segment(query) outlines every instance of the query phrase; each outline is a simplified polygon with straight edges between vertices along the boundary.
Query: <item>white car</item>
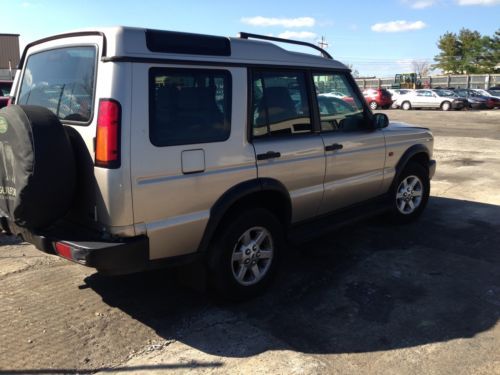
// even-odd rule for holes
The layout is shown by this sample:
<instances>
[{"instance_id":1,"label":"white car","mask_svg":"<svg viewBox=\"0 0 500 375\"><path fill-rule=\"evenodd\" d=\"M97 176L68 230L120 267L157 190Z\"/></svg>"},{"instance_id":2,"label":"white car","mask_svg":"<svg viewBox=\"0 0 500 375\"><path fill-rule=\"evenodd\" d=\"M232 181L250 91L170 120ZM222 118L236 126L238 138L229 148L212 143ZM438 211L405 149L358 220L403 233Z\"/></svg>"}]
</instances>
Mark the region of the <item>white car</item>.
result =
<instances>
[{"instance_id":1,"label":"white car","mask_svg":"<svg viewBox=\"0 0 500 375\"><path fill-rule=\"evenodd\" d=\"M398 108L396 104L397 101L400 96L405 95L409 93L415 91L411 89L389 89L387 90L391 93L393 101L392 108Z\"/></svg>"},{"instance_id":2,"label":"white car","mask_svg":"<svg viewBox=\"0 0 500 375\"><path fill-rule=\"evenodd\" d=\"M459 97L449 90L441 90L419 89L401 96L400 96L396 102L397 107L401 108L404 110L409 110L415 108L439 108L444 111L447 111L451 109L461 109L467 107L468 105L467 101Z\"/></svg>"}]
</instances>

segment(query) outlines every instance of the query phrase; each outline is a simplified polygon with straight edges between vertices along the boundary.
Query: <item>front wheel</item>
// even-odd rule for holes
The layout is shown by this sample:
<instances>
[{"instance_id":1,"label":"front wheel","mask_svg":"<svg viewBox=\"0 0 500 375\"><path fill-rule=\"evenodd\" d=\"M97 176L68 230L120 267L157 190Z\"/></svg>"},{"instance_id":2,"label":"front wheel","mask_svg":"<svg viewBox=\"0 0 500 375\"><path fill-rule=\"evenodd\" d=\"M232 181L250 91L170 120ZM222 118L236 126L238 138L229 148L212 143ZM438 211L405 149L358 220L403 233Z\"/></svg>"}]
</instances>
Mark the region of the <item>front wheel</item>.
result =
<instances>
[{"instance_id":1,"label":"front wheel","mask_svg":"<svg viewBox=\"0 0 500 375\"><path fill-rule=\"evenodd\" d=\"M376 110L378 107L378 106L377 102L373 101L369 103L369 105L372 110Z\"/></svg>"},{"instance_id":2,"label":"front wheel","mask_svg":"<svg viewBox=\"0 0 500 375\"><path fill-rule=\"evenodd\" d=\"M283 232L281 224L271 212L263 208L247 209L239 215L234 215L223 223L218 235L211 247L208 264L210 283L216 294L224 299L239 301L247 299L263 292L271 280L275 272L279 253L283 243Z\"/></svg>"},{"instance_id":3,"label":"front wheel","mask_svg":"<svg viewBox=\"0 0 500 375\"><path fill-rule=\"evenodd\" d=\"M424 209L428 201L430 190L430 183L428 171L421 165L417 163L409 163L400 175L391 194L391 215L395 221L402 223L411 222L420 216Z\"/></svg>"}]
</instances>

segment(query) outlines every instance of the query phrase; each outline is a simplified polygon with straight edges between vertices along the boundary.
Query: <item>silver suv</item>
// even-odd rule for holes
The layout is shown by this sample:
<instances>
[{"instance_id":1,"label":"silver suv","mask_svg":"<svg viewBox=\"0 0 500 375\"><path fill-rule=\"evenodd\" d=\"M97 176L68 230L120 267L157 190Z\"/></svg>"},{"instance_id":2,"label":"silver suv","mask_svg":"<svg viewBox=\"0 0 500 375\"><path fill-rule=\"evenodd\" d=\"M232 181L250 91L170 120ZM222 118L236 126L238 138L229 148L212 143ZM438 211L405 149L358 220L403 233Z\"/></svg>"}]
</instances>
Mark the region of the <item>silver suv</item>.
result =
<instances>
[{"instance_id":1,"label":"silver suv","mask_svg":"<svg viewBox=\"0 0 500 375\"><path fill-rule=\"evenodd\" d=\"M5 230L17 234L41 249L109 274L133 272L189 261L202 260L214 289L227 298L240 299L256 294L267 285L275 271L278 259L287 255L286 243L358 218L388 210L398 222L408 222L421 214L427 202L436 163L432 160L433 138L428 129L389 122L385 115L371 113L347 67L313 44L243 33L233 38L123 27L60 34L28 44L23 53L13 91L15 104L0 110L0 213ZM266 40L306 45L321 51L323 56L287 51Z\"/></svg>"}]
</instances>

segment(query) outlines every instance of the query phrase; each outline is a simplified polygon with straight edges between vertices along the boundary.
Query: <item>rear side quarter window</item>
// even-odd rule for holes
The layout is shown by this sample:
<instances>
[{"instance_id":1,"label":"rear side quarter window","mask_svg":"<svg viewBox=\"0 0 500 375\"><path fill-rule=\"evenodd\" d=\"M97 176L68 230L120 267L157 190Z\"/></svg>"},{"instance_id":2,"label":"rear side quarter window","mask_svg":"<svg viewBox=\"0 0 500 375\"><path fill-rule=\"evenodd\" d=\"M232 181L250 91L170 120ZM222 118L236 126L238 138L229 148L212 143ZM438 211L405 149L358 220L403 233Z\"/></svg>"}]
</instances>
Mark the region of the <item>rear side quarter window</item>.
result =
<instances>
[{"instance_id":1,"label":"rear side quarter window","mask_svg":"<svg viewBox=\"0 0 500 375\"><path fill-rule=\"evenodd\" d=\"M149 72L149 120L150 140L152 144L159 147L166 146L219 142L227 140L230 134L231 104L231 74L225 70L152 68Z\"/></svg>"}]
</instances>

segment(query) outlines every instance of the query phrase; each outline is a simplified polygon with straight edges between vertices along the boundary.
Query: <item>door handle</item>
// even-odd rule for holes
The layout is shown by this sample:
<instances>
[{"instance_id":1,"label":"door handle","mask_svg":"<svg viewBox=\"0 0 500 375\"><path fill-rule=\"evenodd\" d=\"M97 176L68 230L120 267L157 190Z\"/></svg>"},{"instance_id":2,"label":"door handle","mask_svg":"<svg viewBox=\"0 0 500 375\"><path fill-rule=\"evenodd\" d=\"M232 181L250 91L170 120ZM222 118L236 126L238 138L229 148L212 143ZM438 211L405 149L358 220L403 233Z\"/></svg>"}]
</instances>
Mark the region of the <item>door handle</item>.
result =
<instances>
[{"instance_id":1,"label":"door handle","mask_svg":"<svg viewBox=\"0 0 500 375\"><path fill-rule=\"evenodd\" d=\"M341 144L336 143L329 145L325 146L325 151L332 151L339 150L343 149L343 145Z\"/></svg>"},{"instance_id":2,"label":"door handle","mask_svg":"<svg viewBox=\"0 0 500 375\"><path fill-rule=\"evenodd\" d=\"M269 151L267 152L262 154L258 154L257 156L257 160L265 160L270 159L277 158L281 157L281 152Z\"/></svg>"}]
</instances>

